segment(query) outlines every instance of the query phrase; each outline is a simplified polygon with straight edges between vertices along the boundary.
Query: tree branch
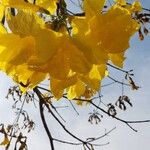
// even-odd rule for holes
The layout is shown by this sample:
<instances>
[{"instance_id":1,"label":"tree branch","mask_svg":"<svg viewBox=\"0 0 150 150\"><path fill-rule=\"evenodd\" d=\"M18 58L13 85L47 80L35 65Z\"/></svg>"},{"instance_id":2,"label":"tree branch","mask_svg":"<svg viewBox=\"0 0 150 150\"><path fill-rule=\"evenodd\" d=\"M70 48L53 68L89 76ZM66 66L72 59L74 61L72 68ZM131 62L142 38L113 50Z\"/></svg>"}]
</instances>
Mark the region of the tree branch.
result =
<instances>
[{"instance_id":1,"label":"tree branch","mask_svg":"<svg viewBox=\"0 0 150 150\"><path fill-rule=\"evenodd\" d=\"M39 99L39 106L41 119L45 130L49 139L50 144L51 146L51 150L54 150L54 145L53 140L54 140L50 132L45 119L44 113L43 110L44 112L43 108L43 104L45 104L45 102L40 92L37 88L36 86L33 90L37 95Z\"/></svg>"},{"instance_id":2,"label":"tree branch","mask_svg":"<svg viewBox=\"0 0 150 150\"><path fill-rule=\"evenodd\" d=\"M88 146L90 146L92 145L92 144L86 141L84 141L73 134L67 129L64 125L56 116L52 111L49 106L46 102L42 96L42 94L38 89L38 87L36 87L33 89L34 91L42 102L46 107L50 113L59 124L63 129L64 131L75 139L82 143L85 147L86 145L86 149L87 148L90 150L92 149Z\"/></svg>"},{"instance_id":3,"label":"tree branch","mask_svg":"<svg viewBox=\"0 0 150 150\"><path fill-rule=\"evenodd\" d=\"M80 99L76 98L72 100L78 101L82 101L87 102L93 105L93 106L101 111L109 116L113 117L114 118L119 121L124 123L134 131L137 132L137 130L133 128L130 124L144 123L149 122L150 122L150 120L142 120L138 121L140 120L136 121L130 121L124 120L115 116L113 116L109 115L109 113L103 109L92 102L92 98L91 100ZM66 95L65 97L64 95L63 97L67 99Z\"/></svg>"},{"instance_id":4,"label":"tree branch","mask_svg":"<svg viewBox=\"0 0 150 150\"><path fill-rule=\"evenodd\" d=\"M117 80L111 77L112 76L107 76L108 78L117 83L128 86L132 86L131 85Z\"/></svg>"}]
</instances>

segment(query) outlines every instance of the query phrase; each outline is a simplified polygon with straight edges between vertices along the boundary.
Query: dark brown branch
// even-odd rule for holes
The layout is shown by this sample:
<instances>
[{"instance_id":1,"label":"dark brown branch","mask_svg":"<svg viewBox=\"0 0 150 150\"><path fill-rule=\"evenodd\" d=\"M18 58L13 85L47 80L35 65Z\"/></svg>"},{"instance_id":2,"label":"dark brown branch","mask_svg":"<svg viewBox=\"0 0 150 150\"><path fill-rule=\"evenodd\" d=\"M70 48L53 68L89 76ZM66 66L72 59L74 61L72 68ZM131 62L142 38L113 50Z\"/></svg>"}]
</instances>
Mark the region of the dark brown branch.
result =
<instances>
[{"instance_id":1,"label":"dark brown branch","mask_svg":"<svg viewBox=\"0 0 150 150\"><path fill-rule=\"evenodd\" d=\"M114 119L115 117L115 119L124 123L128 126L134 131L136 132L138 131L134 129L130 124L133 123L131 124L141 123L150 122L150 120L136 121L129 121L121 119L117 117L113 116ZM103 112L108 115L108 112L107 112L93 103L94 102L89 102L98 109L102 111Z\"/></svg>"},{"instance_id":2,"label":"dark brown branch","mask_svg":"<svg viewBox=\"0 0 150 150\"><path fill-rule=\"evenodd\" d=\"M149 122L150 122L150 120L146 120L134 121L130 121L124 120L115 116L113 116L109 115L109 113L103 109L92 102L92 99L91 101L83 99L79 99L76 98L72 100L78 101L82 101L87 102L93 105L93 106L101 111L109 116L110 116L123 123L124 123L134 131L137 132L137 130L133 128L130 124L144 123ZM66 95L65 97L64 95L63 97L67 99Z\"/></svg>"},{"instance_id":3,"label":"dark brown branch","mask_svg":"<svg viewBox=\"0 0 150 150\"><path fill-rule=\"evenodd\" d=\"M40 100L41 103L42 101L42 104L40 104L40 111L41 109L43 113L43 109L42 105L44 104L48 110L51 114L61 126L66 132L74 138L81 142L82 143L78 143L70 142L54 138L52 138L54 142L55 141L67 144L78 145L83 145L85 146L90 150L90 147L88 147L92 145L95 146L103 146L109 144L109 142L104 144L93 144L89 143L92 142L104 137L105 136L109 134L113 129L101 136L97 138L95 138L89 141L88 139L88 141L84 141L77 137L69 131L68 130L55 115L51 110L49 106L46 102L42 96L42 93L38 90L37 86L35 89L34 87L34 91L38 96ZM43 118L44 116L43 117L41 112L41 117L43 121L44 122L45 118ZM44 127L46 126L43 127L47 130L47 135L48 133L48 127ZM46 124L46 122L44 123L42 124Z\"/></svg>"},{"instance_id":4,"label":"dark brown branch","mask_svg":"<svg viewBox=\"0 0 150 150\"><path fill-rule=\"evenodd\" d=\"M4 26L5 22L5 18L6 20L5 16L6 15L4 15L1 21L1 22Z\"/></svg>"},{"instance_id":5,"label":"dark brown branch","mask_svg":"<svg viewBox=\"0 0 150 150\"><path fill-rule=\"evenodd\" d=\"M114 116L113 118L115 118L115 119L124 123L132 129L132 130L136 132L138 131L134 129L130 124L142 123L146 122L150 122L150 120L135 121L127 121ZM93 99L90 100L92 101L87 100L83 99L75 99L73 100L78 100L88 102L92 104L92 105L104 113L108 115L109 115L108 112L98 106L92 102ZM117 83L124 84L122 85L132 86L129 84L127 84L119 81L109 76L108 76L110 79ZM67 99L67 98L64 94L63 98Z\"/></svg>"},{"instance_id":6,"label":"dark brown branch","mask_svg":"<svg viewBox=\"0 0 150 150\"><path fill-rule=\"evenodd\" d=\"M113 116L114 119L115 117L115 119L124 123L128 126L134 131L136 132L138 131L134 129L130 124L133 123L131 124L141 123L150 122L150 120L136 121L129 121L121 119L117 117ZM104 110L96 105L91 101L90 103L98 109L102 111L103 112L108 115L108 112Z\"/></svg>"},{"instance_id":7,"label":"dark brown branch","mask_svg":"<svg viewBox=\"0 0 150 150\"><path fill-rule=\"evenodd\" d=\"M34 4L36 4L36 0L34 0L33 3Z\"/></svg>"},{"instance_id":8,"label":"dark brown branch","mask_svg":"<svg viewBox=\"0 0 150 150\"><path fill-rule=\"evenodd\" d=\"M54 147L53 138L51 134L47 125L43 111L44 111L43 108L43 104L45 104L45 102L40 92L37 88L36 86L33 90L37 95L39 99L39 106L41 119L45 130L49 139L50 144L51 146L51 150L54 150Z\"/></svg>"},{"instance_id":9,"label":"dark brown branch","mask_svg":"<svg viewBox=\"0 0 150 150\"><path fill-rule=\"evenodd\" d=\"M82 143L90 150L90 148L91 147L87 146L92 144L88 143L87 142L82 140L73 134L67 129L66 128L62 122L58 119L52 111L47 103L45 102L43 96L42 98L42 93L39 91L37 87L36 87L33 89L34 91L42 102L46 107L50 113L59 124L64 130L64 131L74 138L75 139L81 142Z\"/></svg>"},{"instance_id":10,"label":"dark brown branch","mask_svg":"<svg viewBox=\"0 0 150 150\"><path fill-rule=\"evenodd\" d=\"M59 113L54 105L50 102L49 104L51 105L51 106L62 120L65 122L66 122L63 118ZM40 89L48 92L51 93L51 91L45 88L38 86L36 87ZM50 97L47 98L49 99L54 98L54 96L50 96Z\"/></svg>"}]
</instances>

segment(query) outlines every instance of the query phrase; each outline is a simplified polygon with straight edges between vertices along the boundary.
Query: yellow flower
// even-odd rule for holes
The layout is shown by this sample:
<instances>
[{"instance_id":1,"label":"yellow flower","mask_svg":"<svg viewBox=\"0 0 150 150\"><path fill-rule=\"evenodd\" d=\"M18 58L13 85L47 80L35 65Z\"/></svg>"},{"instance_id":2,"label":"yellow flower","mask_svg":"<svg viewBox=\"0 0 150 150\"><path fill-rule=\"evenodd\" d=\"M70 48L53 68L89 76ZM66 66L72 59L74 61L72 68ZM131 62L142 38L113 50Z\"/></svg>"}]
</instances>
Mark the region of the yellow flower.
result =
<instances>
[{"instance_id":1,"label":"yellow flower","mask_svg":"<svg viewBox=\"0 0 150 150\"><path fill-rule=\"evenodd\" d=\"M64 90L65 89L66 89L71 86L75 84L77 81L77 75L76 74L74 75L70 76L72 77L67 77L67 78L62 80L56 79L51 77L50 80L50 88L52 92L55 97L55 98L59 99L63 96Z\"/></svg>"},{"instance_id":2,"label":"yellow flower","mask_svg":"<svg viewBox=\"0 0 150 150\"><path fill-rule=\"evenodd\" d=\"M42 72L46 74L49 74L53 81L55 81L56 82L51 82L51 89L55 89L57 81L58 81L64 84L65 80L69 78L70 76L70 71L80 74L84 75L88 74L92 66L88 61L84 55L84 53L77 48L73 43L71 39L66 35L61 34L45 28L43 21L36 15L32 13L24 11L19 11L17 15L13 16L9 15L7 16L8 24L12 32L16 34L21 36L23 39L29 36L34 39L34 41L35 45L33 55L31 52L30 58L25 61L26 60L22 60L28 64L28 67L31 71ZM60 97L59 91L63 91L66 88L70 86L69 82L65 87L61 88L57 87L58 89L57 91L53 90L55 94L53 94L57 97ZM15 57L16 61L20 60L20 58ZM56 66L58 67L53 67Z\"/></svg>"},{"instance_id":3,"label":"yellow flower","mask_svg":"<svg viewBox=\"0 0 150 150\"><path fill-rule=\"evenodd\" d=\"M58 46L59 42L58 37L60 37L60 34L53 31L45 28L45 24L43 20L36 14L33 13L29 11L19 11L17 15L15 16L10 15L10 16L7 17L8 25L12 32L22 37L31 36L33 37L35 41L35 45L36 55L32 60L34 63L34 59L37 63L41 63L45 62L52 57L52 56L55 52Z\"/></svg>"},{"instance_id":4,"label":"yellow flower","mask_svg":"<svg viewBox=\"0 0 150 150\"><path fill-rule=\"evenodd\" d=\"M17 14L14 16L10 14L9 9L6 14L6 19L11 33L7 33L3 25L0 23L0 69L4 72L20 85L21 90L24 92L29 89L34 87L48 77L50 80L50 88L54 96L58 99L62 97L64 92L67 92L68 99L80 98L84 97L89 98L95 91L99 91L102 79L108 75L107 67L107 63L110 59L115 66L122 67L125 58L124 55L125 51L129 48L129 41L133 34L139 29L139 25L132 17L132 13L140 10L140 3L134 2L130 8L122 7L122 5L125 1L118 0L116 4L110 7L110 9L105 13L102 12L105 2L105 0L84 0L83 4L85 13L85 17L73 17L71 24L73 28L71 36L64 32L55 32L49 27L45 25L45 21L35 12L43 10L47 10L51 13L55 13L57 0L37 0L35 5L33 4L33 0L29 0L28 3L23 0L1 0L0 8L1 6L2 10L0 13L0 19L2 20L6 7L12 7L17 9ZM87 89L94 91L90 94L87 94Z\"/></svg>"},{"instance_id":5,"label":"yellow flower","mask_svg":"<svg viewBox=\"0 0 150 150\"><path fill-rule=\"evenodd\" d=\"M57 4L58 0L37 0L36 3L38 5L46 9L52 14L56 11L57 7L56 2Z\"/></svg>"},{"instance_id":6,"label":"yellow flower","mask_svg":"<svg viewBox=\"0 0 150 150\"><path fill-rule=\"evenodd\" d=\"M126 0L113 0L118 4L124 6L126 5Z\"/></svg>"},{"instance_id":7,"label":"yellow flower","mask_svg":"<svg viewBox=\"0 0 150 150\"><path fill-rule=\"evenodd\" d=\"M75 83L77 84L73 84L75 85L69 87L67 93L68 100L69 99L80 98L82 94L83 95L85 91L85 84L81 81L79 80Z\"/></svg>"},{"instance_id":8,"label":"yellow flower","mask_svg":"<svg viewBox=\"0 0 150 150\"><path fill-rule=\"evenodd\" d=\"M133 2L133 4L131 6L131 12L137 12L142 11L142 7L140 2L138 1L137 1Z\"/></svg>"},{"instance_id":9,"label":"yellow flower","mask_svg":"<svg viewBox=\"0 0 150 150\"><path fill-rule=\"evenodd\" d=\"M44 8L37 5L35 5L31 3L26 2L23 0L0 0L0 4L2 8L3 6L3 11L6 7L17 8L15 9L20 9L24 10L22 9L30 10L34 12L41 12L49 14L48 10L47 10Z\"/></svg>"},{"instance_id":10,"label":"yellow flower","mask_svg":"<svg viewBox=\"0 0 150 150\"><path fill-rule=\"evenodd\" d=\"M92 11L92 15L89 17L85 11L86 16L82 18L78 17L75 17L72 22L73 32L72 40L77 46L84 54L89 62L93 64L103 64L107 62L109 58L109 53L120 53L126 51L129 47L129 41L132 35L138 30L140 26L139 25L136 21L132 19L131 14L129 10L118 5L114 5L105 13L97 13L98 8L92 9ZM89 6L87 1L85 1L86 7L86 8L91 7ZM91 10L87 9L89 11L91 11Z\"/></svg>"}]
</instances>

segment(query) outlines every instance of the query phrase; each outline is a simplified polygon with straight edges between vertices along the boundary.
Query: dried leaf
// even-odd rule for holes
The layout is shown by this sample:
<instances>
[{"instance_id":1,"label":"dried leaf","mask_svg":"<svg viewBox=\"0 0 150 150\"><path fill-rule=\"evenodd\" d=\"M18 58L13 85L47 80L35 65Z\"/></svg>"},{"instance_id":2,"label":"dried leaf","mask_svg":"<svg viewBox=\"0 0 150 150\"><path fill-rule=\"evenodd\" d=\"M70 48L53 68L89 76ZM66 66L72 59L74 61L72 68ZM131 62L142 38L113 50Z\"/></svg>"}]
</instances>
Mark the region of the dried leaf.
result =
<instances>
[{"instance_id":1,"label":"dried leaf","mask_svg":"<svg viewBox=\"0 0 150 150\"><path fill-rule=\"evenodd\" d=\"M4 146L9 144L10 142L8 137L6 133L4 136L4 139L3 140L0 144L0 145L4 145Z\"/></svg>"}]
</instances>

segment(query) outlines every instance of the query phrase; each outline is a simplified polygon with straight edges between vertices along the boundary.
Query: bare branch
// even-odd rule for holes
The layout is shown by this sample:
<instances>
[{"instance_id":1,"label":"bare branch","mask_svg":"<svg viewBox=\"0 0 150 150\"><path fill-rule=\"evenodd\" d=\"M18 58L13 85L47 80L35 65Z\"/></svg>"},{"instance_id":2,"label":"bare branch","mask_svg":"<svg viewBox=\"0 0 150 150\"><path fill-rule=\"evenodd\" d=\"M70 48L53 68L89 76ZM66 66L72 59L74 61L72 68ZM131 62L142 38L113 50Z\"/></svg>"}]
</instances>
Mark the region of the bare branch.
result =
<instances>
[{"instance_id":1,"label":"bare branch","mask_svg":"<svg viewBox=\"0 0 150 150\"><path fill-rule=\"evenodd\" d=\"M110 76L107 76L107 77L117 83L128 86L132 86L131 85L117 80Z\"/></svg>"},{"instance_id":2,"label":"bare branch","mask_svg":"<svg viewBox=\"0 0 150 150\"><path fill-rule=\"evenodd\" d=\"M53 150L54 150L53 138L50 132L45 119L43 111L43 104L45 104L45 102L40 92L37 88L36 86L33 90L37 95L39 99L39 106L41 118L43 125L48 136L50 142L51 148Z\"/></svg>"},{"instance_id":3,"label":"bare branch","mask_svg":"<svg viewBox=\"0 0 150 150\"><path fill-rule=\"evenodd\" d=\"M144 123L149 122L150 122L150 120L144 120L136 121L132 121L124 120L115 116L112 116L108 114L108 112L103 109L92 102L92 100L90 101L88 100L75 98L75 99L72 100L78 101L82 101L87 102L93 105L93 106L101 111L109 116L113 117L114 118L119 121L124 123L134 131L137 132L137 130L133 128L130 124ZM66 98L68 97L64 96L62 97Z\"/></svg>"}]
</instances>

